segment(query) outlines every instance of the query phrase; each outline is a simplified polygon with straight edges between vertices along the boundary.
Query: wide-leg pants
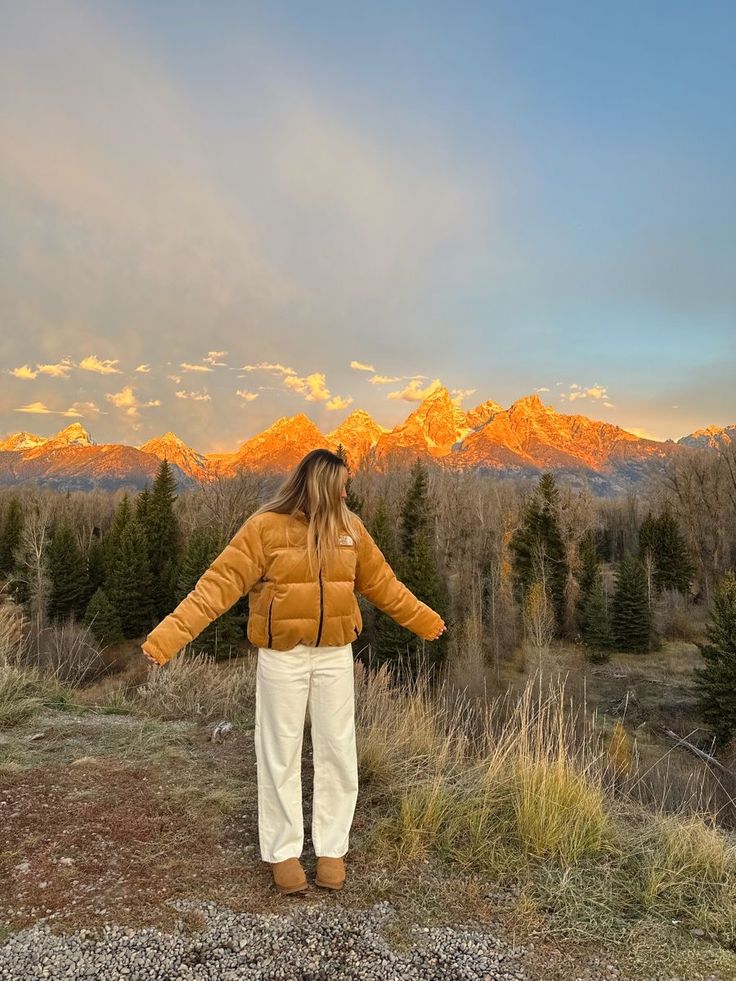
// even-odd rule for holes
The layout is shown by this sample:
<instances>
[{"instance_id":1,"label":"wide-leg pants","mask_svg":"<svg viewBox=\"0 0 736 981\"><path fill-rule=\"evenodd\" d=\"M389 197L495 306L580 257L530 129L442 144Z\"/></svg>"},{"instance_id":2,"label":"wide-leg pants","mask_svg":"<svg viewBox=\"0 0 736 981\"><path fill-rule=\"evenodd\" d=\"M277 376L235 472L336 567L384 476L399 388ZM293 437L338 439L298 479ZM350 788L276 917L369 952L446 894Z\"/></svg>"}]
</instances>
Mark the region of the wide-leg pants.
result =
<instances>
[{"instance_id":1,"label":"wide-leg pants","mask_svg":"<svg viewBox=\"0 0 736 981\"><path fill-rule=\"evenodd\" d=\"M272 863L301 855L304 835L302 804L301 759L307 704L309 709L313 750L313 797L312 840L315 856L341 857L347 853L358 790L358 775L355 728L353 645L312 647L301 644L287 651L259 647L257 655L255 726L254 734L257 772L259 837L261 860Z\"/></svg>"}]
</instances>

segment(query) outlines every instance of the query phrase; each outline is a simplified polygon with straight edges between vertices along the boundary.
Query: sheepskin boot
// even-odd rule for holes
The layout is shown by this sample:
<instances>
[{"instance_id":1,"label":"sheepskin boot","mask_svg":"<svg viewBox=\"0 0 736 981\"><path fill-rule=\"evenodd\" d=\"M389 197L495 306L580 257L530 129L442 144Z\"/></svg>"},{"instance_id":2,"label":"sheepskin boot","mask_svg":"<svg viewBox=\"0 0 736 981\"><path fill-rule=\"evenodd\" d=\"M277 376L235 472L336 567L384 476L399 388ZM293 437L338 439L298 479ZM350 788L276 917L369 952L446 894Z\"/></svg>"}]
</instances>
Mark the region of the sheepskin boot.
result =
<instances>
[{"instance_id":1,"label":"sheepskin boot","mask_svg":"<svg viewBox=\"0 0 736 981\"><path fill-rule=\"evenodd\" d=\"M280 893L287 894L306 891L308 887L305 871L297 857L291 857L285 860L271 864L274 883Z\"/></svg>"},{"instance_id":2,"label":"sheepskin boot","mask_svg":"<svg viewBox=\"0 0 736 981\"><path fill-rule=\"evenodd\" d=\"M344 857L332 857L322 856L317 858L315 880L315 884L324 888L339 889L343 887L345 879L345 870Z\"/></svg>"}]
</instances>

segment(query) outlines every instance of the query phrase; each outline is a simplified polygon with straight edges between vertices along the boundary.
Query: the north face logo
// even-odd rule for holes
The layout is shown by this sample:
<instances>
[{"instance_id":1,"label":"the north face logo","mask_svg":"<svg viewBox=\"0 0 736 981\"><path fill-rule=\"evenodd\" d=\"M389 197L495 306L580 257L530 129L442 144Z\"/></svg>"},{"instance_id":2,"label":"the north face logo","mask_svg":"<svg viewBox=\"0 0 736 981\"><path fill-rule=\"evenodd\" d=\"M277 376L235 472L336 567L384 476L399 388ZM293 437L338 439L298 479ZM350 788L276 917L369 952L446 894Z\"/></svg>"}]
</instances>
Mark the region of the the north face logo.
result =
<instances>
[{"instance_id":1,"label":"the north face logo","mask_svg":"<svg viewBox=\"0 0 736 981\"><path fill-rule=\"evenodd\" d=\"M344 534L339 536L339 545L353 545L355 540L349 535Z\"/></svg>"}]
</instances>

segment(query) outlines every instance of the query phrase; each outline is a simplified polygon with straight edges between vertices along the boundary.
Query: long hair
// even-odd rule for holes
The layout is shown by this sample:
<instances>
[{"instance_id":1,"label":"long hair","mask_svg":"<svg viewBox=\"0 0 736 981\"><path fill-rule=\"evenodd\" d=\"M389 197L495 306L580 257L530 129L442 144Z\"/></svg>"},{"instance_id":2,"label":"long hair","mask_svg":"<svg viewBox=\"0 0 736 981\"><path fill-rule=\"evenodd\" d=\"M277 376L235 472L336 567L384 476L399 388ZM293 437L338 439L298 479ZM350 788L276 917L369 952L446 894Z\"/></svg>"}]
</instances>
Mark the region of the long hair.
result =
<instances>
[{"instance_id":1,"label":"long hair","mask_svg":"<svg viewBox=\"0 0 736 981\"><path fill-rule=\"evenodd\" d=\"M282 483L273 497L254 511L252 516L265 512L274 512L294 515L300 510L308 520L307 549L310 572L314 574L315 562L321 568L327 549L338 546L338 536L346 530L357 541L359 528L352 514L342 499L342 487L343 475L348 469L345 462L340 456L325 448L318 448L307 453Z\"/></svg>"}]
</instances>

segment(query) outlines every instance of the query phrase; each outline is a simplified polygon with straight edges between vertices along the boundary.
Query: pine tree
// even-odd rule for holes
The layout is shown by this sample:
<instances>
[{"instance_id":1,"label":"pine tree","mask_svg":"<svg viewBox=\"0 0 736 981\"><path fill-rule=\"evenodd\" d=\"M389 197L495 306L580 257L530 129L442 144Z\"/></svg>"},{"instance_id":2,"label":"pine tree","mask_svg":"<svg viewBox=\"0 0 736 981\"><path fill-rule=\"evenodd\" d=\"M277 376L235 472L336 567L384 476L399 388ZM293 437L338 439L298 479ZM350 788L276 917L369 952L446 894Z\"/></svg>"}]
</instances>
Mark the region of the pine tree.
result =
<instances>
[{"instance_id":1,"label":"pine tree","mask_svg":"<svg viewBox=\"0 0 736 981\"><path fill-rule=\"evenodd\" d=\"M685 594L689 593L692 579L696 571L684 537L667 501L658 516L654 518L650 510L639 531L639 557L644 561L647 554L651 556L654 570L654 585L657 591L664 589L675 589Z\"/></svg>"},{"instance_id":2,"label":"pine tree","mask_svg":"<svg viewBox=\"0 0 736 981\"><path fill-rule=\"evenodd\" d=\"M120 619L114 606L105 592L103 588L98 588L89 601L83 615L83 620L90 628L92 633L99 642L106 645L117 643L123 640L123 635L120 623Z\"/></svg>"},{"instance_id":3,"label":"pine tree","mask_svg":"<svg viewBox=\"0 0 736 981\"><path fill-rule=\"evenodd\" d=\"M612 637L601 573L597 566L595 577L589 589L582 607L580 617L581 631L590 659L594 661L601 661L606 659L612 646Z\"/></svg>"},{"instance_id":4,"label":"pine tree","mask_svg":"<svg viewBox=\"0 0 736 981\"><path fill-rule=\"evenodd\" d=\"M97 590L104 586L106 572L105 565L105 548L101 538L99 528L94 527L92 537L87 551L86 562L88 587L86 599L88 603Z\"/></svg>"},{"instance_id":5,"label":"pine tree","mask_svg":"<svg viewBox=\"0 0 736 981\"><path fill-rule=\"evenodd\" d=\"M713 599L711 619L706 628L709 643L698 646L706 664L704 668L696 668L694 672L701 710L704 718L713 729L718 745L723 746L736 736L736 576L731 569L722 579Z\"/></svg>"},{"instance_id":6,"label":"pine tree","mask_svg":"<svg viewBox=\"0 0 736 981\"><path fill-rule=\"evenodd\" d=\"M638 557L644 564L648 554L651 558L651 562L656 566L657 556L657 522L650 509L649 510L639 529L638 540L639 538L639 550Z\"/></svg>"},{"instance_id":7,"label":"pine tree","mask_svg":"<svg viewBox=\"0 0 736 981\"><path fill-rule=\"evenodd\" d=\"M580 565L577 580L581 599L588 594L594 583L598 566L598 557L595 537L593 531L589 530L581 538L579 547Z\"/></svg>"},{"instance_id":8,"label":"pine tree","mask_svg":"<svg viewBox=\"0 0 736 981\"><path fill-rule=\"evenodd\" d=\"M152 598L155 615L161 619L169 613L175 604L178 570L180 534L173 506L176 496L176 484L169 462L165 457L160 464L150 496L145 496L140 506L141 524L146 533L149 564L152 580Z\"/></svg>"},{"instance_id":9,"label":"pine tree","mask_svg":"<svg viewBox=\"0 0 736 981\"><path fill-rule=\"evenodd\" d=\"M666 504L657 521L656 582L659 589L675 589L686 595L690 592L691 582L695 573L695 568L689 553L687 544L675 517L672 513L669 504Z\"/></svg>"},{"instance_id":10,"label":"pine tree","mask_svg":"<svg viewBox=\"0 0 736 981\"><path fill-rule=\"evenodd\" d=\"M194 589L199 579L228 543L205 528L197 528L189 537L178 576L175 603L180 602ZM245 600L238 600L234 606L207 626L192 642L192 649L202 651L217 658L228 658L243 638L243 623L242 610L246 605Z\"/></svg>"},{"instance_id":11,"label":"pine tree","mask_svg":"<svg viewBox=\"0 0 736 981\"><path fill-rule=\"evenodd\" d=\"M581 561L578 577L579 595L576 612L578 627L589 658L595 661L604 660L611 645L611 635L606 600L597 552L597 538L595 532L589 530L582 536L579 549Z\"/></svg>"},{"instance_id":12,"label":"pine tree","mask_svg":"<svg viewBox=\"0 0 736 981\"><path fill-rule=\"evenodd\" d=\"M109 597L111 594L111 571L116 561L123 532L129 521L135 516L127 490L123 495L116 509L110 526L102 541L105 574L104 585Z\"/></svg>"},{"instance_id":13,"label":"pine tree","mask_svg":"<svg viewBox=\"0 0 736 981\"><path fill-rule=\"evenodd\" d=\"M444 618L447 607L447 595L436 565L433 548L433 512L428 493L428 476L426 467L418 457L411 469L410 482L401 510L400 533L400 555L398 563L397 575L420 600L430 606ZM430 670L443 662L446 656L447 647L445 634L430 644L428 649L423 649L423 641L410 631L404 630L407 637L406 643L401 643L401 654L407 649L407 658L399 664L399 677L405 666L415 677L419 669L420 655L424 652L427 666Z\"/></svg>"},{"instance_id":14,"label":"pine tree","mask_svg":"<svg viewBox=\"0 0 736 981\"><path fill-rule=\"evenodd\" d=\"M346 482L346 497L345 502L348 509L356 514L361 515L364 502L361 498L357 496L353 488L353 478L348 468L348 476ZM348 466L346 449L340 442L335 452L345 463Z\"/></svg>"},{"instance_id":15,"label":"pine tree","mask_svg":"<svg viewBox=\"0 0 736 981\"><path fill-rule=\"evenodd\" d=\"M403 649L408 640L406 631L392 620L389 616L371 604L361 602L361 609L365 631L372 641L371 666L377 666L387 661L393 661L395 651ZM396 571L398 566L398 554L395 525L384 497L379 497L368 529L390 566Z\"/></svg>"},{"instance_id":16,"label":"pine tree","mask_svg":"<svg viewBox=\"0 0 736 981\"><path fill-rule=\"evenodd\" d=\"M14 553L20 542L23 525L23 511L19 501L14 497L9 500L3 515L2 528L0 532L0 574L7 575L13 571L14 565Z\"/></svg>"},{"instance_id":17,"label":"pine tree","mask_svg":"<svg viewBox=\"0 0 736 981\"><path fill-rule=\"evenodd\" d=\"M48 570L51 586L48 607L48 617L55 621L65 620L70 616L81 618L87 601L86 597L88 585L85 559L69 522L63 521L54 530L48 549Z\"/></svg>"},{"instance_id":18,"label":"pine tree","mask_svg":"<svg viewBox=\"0 0 736 981\"><path fill-rule=\"evenodd\" d=\"M623 559L617 572L616 587L612 603L611 625L615 643L624 650L638 652L646 652L651 650L653 646L651 615L647 599L646 574L641 560L633 555Z\"/></svg>"},{"instance_id":19,"label":"pine tree","mask_svg":"<svg viewBox=\"0 0 736 981\"><path fill-rule=\"evenodd\" d=\"M152 601L152 581L144 530L136 516L131 516L121 533L117 550L112 559L106 591L119 617L123 635L127 638L133 638L149 632L153 625L155 614Z\"/></svg>"},{"instance_id":20,"label":"pine tree","mask_svg":"<svg viewBox=\"0 0 736 981\"><path fill-rule=\"evenodd\" d=\"M559 526L559 495L553 475L548 472L542 475L536 492L528 501L523 511L521 527L512 536L509 546L513 556L514 586L517 601L522 601L526 591L534 581L542 581L554 605L557 634L561 630L565 614L565 586L568 568L566 552Z\"/></svg>"}]
</instances>

